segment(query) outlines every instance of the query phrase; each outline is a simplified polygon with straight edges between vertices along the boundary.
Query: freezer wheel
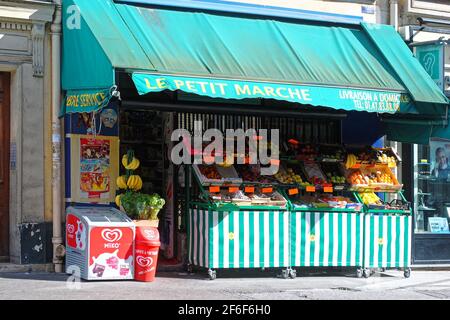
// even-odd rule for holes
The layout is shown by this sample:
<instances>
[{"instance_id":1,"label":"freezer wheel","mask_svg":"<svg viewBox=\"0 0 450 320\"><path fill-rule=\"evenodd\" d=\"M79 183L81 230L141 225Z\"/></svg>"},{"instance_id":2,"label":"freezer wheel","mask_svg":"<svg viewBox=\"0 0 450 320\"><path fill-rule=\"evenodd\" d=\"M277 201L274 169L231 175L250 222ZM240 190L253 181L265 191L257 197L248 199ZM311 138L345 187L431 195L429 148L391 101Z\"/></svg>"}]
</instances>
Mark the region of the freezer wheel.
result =
<instances>
[{"instance_id":1,"label":"freezer wheel","mask_svg":"<svg viewBox=\"0 0 450 320\"><path fill-rule=\"evenodd\" d=\"M405 278L409 278L411 273L411 268L406 268L404 271L404 276Z\"/></svg>"},{"instance_id":2,"label":"freezer wheel","mask_svg":"<svg viewBox=\"0 0 450 320\"><path fill-rule=\"evenodd\" d=\"M186 268L188 273L193 273L194 269L193 271L193 265L191 264L187 264L187 267Z\"/></svg>"},{"instance_id":3,"label":"freezer wheel","mask_svg":"<svg viewBox=\"0 0 450 320\"><path fill-rule=\"evenodd\" d=\"M281 278L284 279L288 279L289 277L289 275L290 273L288 269L283 269L285 270L282 270L281 274Z\"/></svg>"}]
</instances>

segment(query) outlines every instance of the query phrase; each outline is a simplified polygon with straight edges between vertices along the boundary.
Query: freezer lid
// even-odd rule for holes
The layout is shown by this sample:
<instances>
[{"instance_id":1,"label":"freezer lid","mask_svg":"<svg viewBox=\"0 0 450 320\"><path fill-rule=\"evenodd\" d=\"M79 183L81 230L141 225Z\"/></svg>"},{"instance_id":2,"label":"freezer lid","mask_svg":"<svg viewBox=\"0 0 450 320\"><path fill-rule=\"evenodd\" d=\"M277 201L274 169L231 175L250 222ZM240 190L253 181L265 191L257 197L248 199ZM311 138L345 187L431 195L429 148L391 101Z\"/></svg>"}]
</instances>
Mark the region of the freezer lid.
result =
<instances>
[{"instance_id":1,"label":"freezer lid","mask_svg":"<svg viewBox=\"0 0 450 320\"><path fill-rule=\"evenodd\" d=\"M72 211L90 223L130 223L133 221L122 212L114 208L110 207L74 207Z\"/></svg>"}]
</instances>

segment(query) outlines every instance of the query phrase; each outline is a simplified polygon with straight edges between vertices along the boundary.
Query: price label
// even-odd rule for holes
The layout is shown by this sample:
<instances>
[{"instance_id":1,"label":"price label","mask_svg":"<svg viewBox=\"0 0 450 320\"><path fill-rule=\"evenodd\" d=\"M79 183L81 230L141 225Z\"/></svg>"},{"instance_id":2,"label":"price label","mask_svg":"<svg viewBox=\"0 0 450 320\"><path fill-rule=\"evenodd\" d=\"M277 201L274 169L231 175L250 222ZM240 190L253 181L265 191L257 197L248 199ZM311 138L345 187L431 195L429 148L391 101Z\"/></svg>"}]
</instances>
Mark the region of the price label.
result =
<instances>
[{"instance_id":1,"label":"price label","mask_svg":"<svg viewBox=\"0 0 450 320\"><path fill-rule=\"evenodd\" d=\"M214 193L219 193L220 191L220 187L218 186L210 186L209 188L209 192Z\"/></svg>"},{"instance_id":2,"label":"price label","mask_svg":"<svg viewBox=\"0 0 450 320\"><path fill-rule=\"evenodd\" d=\"M327 193L332 193L333 191L333 187L324 187L324 192Z\"/></svg>"},{"instance_id":3,"label":"price label","mask_svg":"<svg viewBox=\"0 0 450 320\"><path fill-rule=\"evenodd\" d=\"M255 192L255 188L253 187L245 187L245 192L248 193L254 193Z\"/></svg>"},{"instance_id":4,"label":"price label","mask_svg":"<svg viewBox=\"0 0 450 320\"><path fill-rule=\"evenodd\" d=\"M314 186L306 186L306 192L315 192L316 190Z\"/></svg>"},{"instance_id":5,"label":"price label","mask_svg":"<svg viewBox=\"0 0 450 320\"><path fill-rule=\"evenodd\" d=\"M289 195L295 195L299 193L298 189L296 188L292 188L294 189L289 189L288 192Z\"/></svg>"},{"instance_id":6,"label":"price label","mask_svg":"<svg viewBox=\"0 0 450 320\"><path fill-rule=\"evenodd\" d=\"M257 135L253 136L253 139L257 141L259 141L263 139L263 137L261 136L255 136Z\"/></svg>"},{"instance_id":7,"label":"price label","mask_svg":"<svg viewBox=\"0 0 450 320\"><path fill-rule=\"evenodd\" d=\"M421 159L421 163L428 163L428 160L426 159Z\"/></svg>"},{"instance_id":8,"label":"price label","mask_svg":"<svg viewBox=\"0 0 450 320\"><path fill-rule=\"evenodd\" d=\"M231 193L235 193L239 191L239 187L229 187L229 192Z\"/></svg>"},{"instance_id":9,"label":"price label","mask_svg":"<svg viewBox=\"0 0 450 320\"><path fill-rule=\"evenodd\" d=\"M262 193L272 193L273 192L273 188L269 187L267 188L262 188Z\"/></svg>"}]
</instances>

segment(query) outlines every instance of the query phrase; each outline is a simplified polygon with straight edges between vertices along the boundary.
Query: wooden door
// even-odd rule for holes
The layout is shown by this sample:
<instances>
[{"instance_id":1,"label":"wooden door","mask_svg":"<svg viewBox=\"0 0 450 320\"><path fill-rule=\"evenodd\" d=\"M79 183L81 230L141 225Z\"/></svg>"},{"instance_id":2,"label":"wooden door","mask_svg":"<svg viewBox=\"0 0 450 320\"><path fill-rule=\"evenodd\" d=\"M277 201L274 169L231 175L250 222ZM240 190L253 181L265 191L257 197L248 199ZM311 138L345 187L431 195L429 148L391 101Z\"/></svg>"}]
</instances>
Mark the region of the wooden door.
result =
<instances>
[{"instance_id":1,"label":"wooden door","mask_svg":"<svg viewBox=\"0 0 450 320\"><path fill-rule=\"evenodd\" d=\"M10 170L9 166L10 156L10 74L8 73L0 72L0 262L8 261L9 251L9 180Z\"/></svg>"}]
</instances>

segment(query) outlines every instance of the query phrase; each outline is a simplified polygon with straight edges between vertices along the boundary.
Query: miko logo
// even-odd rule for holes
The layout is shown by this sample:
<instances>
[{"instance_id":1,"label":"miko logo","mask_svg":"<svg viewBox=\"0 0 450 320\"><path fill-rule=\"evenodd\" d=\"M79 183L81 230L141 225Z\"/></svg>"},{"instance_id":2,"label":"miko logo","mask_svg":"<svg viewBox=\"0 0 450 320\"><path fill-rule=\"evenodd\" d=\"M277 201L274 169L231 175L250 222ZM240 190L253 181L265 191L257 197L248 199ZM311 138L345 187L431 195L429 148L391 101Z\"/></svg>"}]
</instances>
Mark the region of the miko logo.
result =
<instances>
[{"instance_id":1,"label":"miko logo","mask_svg":"<svg viewBox=\"0 0 450 320\"><path fill-rule=\"evenodd\" d=\"M154 260L150 257L146 257L148 258L142 256L138 256L136 259L138 265L144 268L148 267L148 266L152 265L153 261Z\"/></svg>"},{"instance_id":2,"label":"miko logo","mask_svg":"<svg viewBox=\"0 0 450 320\"><path fill-rule=\"evenodd\" d=\"M67 228L68 233L73 234L75 230L75 226L73 224L69 224L68 223Z\"/></svg>"},{"instance_id":3,"label":"miko logo","mask_svg":"<svg viewBox=\"0 0 450 320\"><path fill-rule=\"evenodd\" d=\"M119 229L103 229L101 233L102 238L106 241L109 242L115 242L119 241L122 237L122 231Z\"/></svg>"}]
</instances>

